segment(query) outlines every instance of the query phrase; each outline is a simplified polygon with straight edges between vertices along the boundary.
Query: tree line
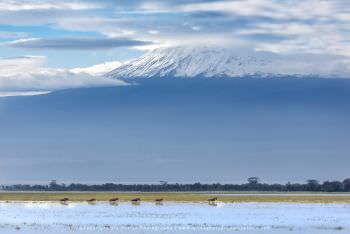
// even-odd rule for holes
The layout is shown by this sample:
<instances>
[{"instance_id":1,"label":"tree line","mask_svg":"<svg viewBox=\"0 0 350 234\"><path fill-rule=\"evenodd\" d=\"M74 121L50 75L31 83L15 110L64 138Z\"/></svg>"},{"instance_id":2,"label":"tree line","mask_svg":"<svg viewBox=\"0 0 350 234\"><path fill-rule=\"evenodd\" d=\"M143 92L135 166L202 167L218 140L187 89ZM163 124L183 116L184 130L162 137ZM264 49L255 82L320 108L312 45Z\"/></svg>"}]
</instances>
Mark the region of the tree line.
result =
<instances>
[{"instance_id":1,"label":"tree line","mask_svg":"<svg viewBox=\"0 0 350 234\"><path fill-rule=\"evenodd\" d=\"M283 184L273 183L275 184L262 183L258 177L249 177L247 183L239 184L227 184L215 183L211 184L195 183L191 184L169 183L162 181L158 184L126 184L108 183L91 185L78 183L64 184L59 184L55 180L46 185L30 185L26 184L6 185L2 185L0 189L7 191L110 191L133 192L189 192L193 191L197 192L214 191L257 191L280 192L350 192L350 178L340 181L325 181L321 183L317 180L308 180L304 183L289 183Z\"/></svg>"}]
</instances>

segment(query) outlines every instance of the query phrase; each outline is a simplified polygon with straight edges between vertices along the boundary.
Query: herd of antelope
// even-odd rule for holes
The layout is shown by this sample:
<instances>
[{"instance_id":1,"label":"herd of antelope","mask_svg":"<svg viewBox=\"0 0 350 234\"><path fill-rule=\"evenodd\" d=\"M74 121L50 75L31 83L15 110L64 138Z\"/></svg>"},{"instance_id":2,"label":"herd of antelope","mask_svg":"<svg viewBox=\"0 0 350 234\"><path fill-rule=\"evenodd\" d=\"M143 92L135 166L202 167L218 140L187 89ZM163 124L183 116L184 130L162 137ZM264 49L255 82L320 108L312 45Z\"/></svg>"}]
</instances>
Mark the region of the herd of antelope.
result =
<instances>
[{"instance_id":1,"label":"herd of antelope","mask_svg":"<svg viewBox=\"0 0 350 234\"><path fill-rule=\"evenodd\" d=\"M212 197L214 198L210 198L207 200L209 205L215 205L217 204L218 198L216 197ZM141 198L138 197L138 198L131 199L130 201L132 204L137 205L141 204ZM109 198L109 203L112 205L116 205L121 200L118 198L111 198L110 200ZM68 204L69 200L70 199L66 197L59 200L61 204ZM97 200L98 199L92 198L85 201L89 204L96 204ZM162 198L157 198L159 199L155 199L154 202L159 205L163 204L164 199Z\"/></svg>"}]
</instances>

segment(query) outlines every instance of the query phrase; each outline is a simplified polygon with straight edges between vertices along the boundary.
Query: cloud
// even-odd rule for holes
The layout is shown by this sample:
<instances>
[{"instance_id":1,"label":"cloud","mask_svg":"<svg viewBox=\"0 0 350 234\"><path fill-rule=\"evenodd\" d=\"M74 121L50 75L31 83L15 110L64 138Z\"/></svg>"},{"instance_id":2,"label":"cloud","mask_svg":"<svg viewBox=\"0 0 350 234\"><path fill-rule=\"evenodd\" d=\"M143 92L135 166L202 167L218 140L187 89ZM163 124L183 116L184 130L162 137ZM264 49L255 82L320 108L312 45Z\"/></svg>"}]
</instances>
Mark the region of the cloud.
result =
<instances>
[{"instance_id":1,"label":"cloud","mask_svg":"<svg viewBox=\"0 0 350 234\"><path fill-rule=\"evenodd\" d=\"M190 43L206 43L213 40L224 41L233 44L238 40L244 41L259 50L288 53L324 53L350 56L350 51L348 40L350 36L349 24L350 19L349 15L350 4L340 0L311 0L303 1L289 0L285 1L267 0L193 0L186 1L178 0L161 1L156 0L143 0L139 1L120 1L114 8L116 13L109 16L96 14L94 18L88 17L59 19L57 23L61 28L83 31L87 28L110 37L114 36L127 35L137 40L152 41L156 45Z\"/></svg>"},{"instance_id":2,"label":"cloud","mask_svg":"<svg viewBox=\"0 0 350 234\"><path fill-rule=\"evenodd\" d=\"M29 34L22 32L18 32L4 31L0 31L0 39L4 39L3 38L5 39L18 38L27 36Z\"/></svg>"},{"instance_id":3,"label":"cloud","mask_svg":"<svg viewBox=\"0 0 350 234\"><path fill-rule=\"evenodd\" d=\"M39 72L39 70L42 66L45 61L45 57L39 56L21 56L23 57L4 58L0 59L0 76L5 77L19 75L29 73L34 71L35 72Z\"/></svg>"},{"instance_id":4,"label":"cloud","mask_svg":"<svg viewBox=\"0 0 350 234\"><path fill-rule=\"evenodd\" d=\"M50 91L13 91L11 92L0 92L0 97L5 97L22 96L29 96L44 95L50 93Z\"/></svg>"},{"instance_id":5,"label":"cloud","mask_svg":"<svg viewBox=\"0 0 350 234\"><path fill-rule=\"evenodd\" d=\"M30 56L24 56L26 57L6 58L0 59L0 92L7 94L10 92L12 94L18 92L19 96L24 91L36 92L49 91L71 88L90 87L127 85L123 82L94 75L94 72L86 72L82 69L81 71L72 69L73 71L65 69L59 69L49 68L45 66L46 57Z\"/></svg>"},{"instance_id":6,"label":"cloud","mask_svg":"<svg viewBox=\"0 0 350 234\"><path fill-rule=\"evenodd\" d=\"M292 0L168 0L122 0L118 1L110 0L80 0L72 1L64 0L60 1L48 0L3 0L0 6L0 24L11 25L44 25L72 37L68 38L58 38L51 35L49 39L42 35L32 35L39 38L13 41L10 45L15 48L26 49L103 50L123 46L146 50L161 46L206 43L231 45L233 47L248 46L258 50L268 51L278 53L308 53L331 54L350 56L350 2L342 0L308 0L304 1ZM93 33L97 38L81 38L75 35L81 33Z\"/></svg>"},{"instance_id":7,"label":"cloud","mask_svg":"<svg viewBox=\"0 0 350 234\"><path fill-rule=\"evenodd\" d=\"M47 10L51 9L70 10L83 10L101 8L101 4L98 4L98 1L72 1L62 0L58 1L54 0L2 0L0 3L0 10L13 11L36 10L43 10L43 9Z\"/></svg>"},{"instance_id":8,"label":"cloud","mask_svg":"<svg viewBox=\"0 0 350 234\"><path fill-rule=\"evenodd\" d=\"M336 55L316 54L306 54L302 53L290 54L285 54L281 55L268 52L255 52L260 53L270 61L264 68L263 72L275 74L290 75L305 75L309 76L312 75L320 77L330 77L347 78L350 73L350 60L348 57Z\"/></svg>"},{"instance_id":9,"label":"cloud","mask_svg":"<svg viewBox=\"0 0 350 234\"><path fill-rule=\"evenodd\" d=\"M130 39L126 38L51 38L47 39L43 38L32 38L28 39L21 39L6 43L8 45L12 47L18 48L31 49L46 49L69 50L101 50L114 48L118 47L122 47L141 46L150 44L152 43L143 41Z\"/></svg>"},{"instance_id":10,"label":"cloud","mask_svg":"<svg viewBox=\"0 0 350 234\"><path fill-rule=\"evenodd\" d=\"M90 67L78 68L70 69L70 73L71 72L75 74L79 74L84 73L95 76L101 76L119 67L125 63L118 61L109 61L111 62L106 62L102 64L97 64Z\"/></svg>"}]
</instances>

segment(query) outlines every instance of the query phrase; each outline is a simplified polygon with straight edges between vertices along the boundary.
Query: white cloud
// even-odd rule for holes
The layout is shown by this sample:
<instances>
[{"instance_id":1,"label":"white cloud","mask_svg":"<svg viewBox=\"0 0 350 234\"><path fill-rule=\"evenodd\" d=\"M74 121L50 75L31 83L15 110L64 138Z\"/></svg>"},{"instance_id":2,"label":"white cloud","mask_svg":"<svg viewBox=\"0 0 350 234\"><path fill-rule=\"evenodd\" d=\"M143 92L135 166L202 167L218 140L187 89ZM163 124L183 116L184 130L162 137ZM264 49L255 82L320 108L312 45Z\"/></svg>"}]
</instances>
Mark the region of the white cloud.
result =
<instances>
[{"instance_id":1,"label":"white cloud","mask_svg":"<svg viewBox=\"0 0 350 234\"><path fill-rule=\"evenodd\" d=\"M37 56L24 56L22 57L8 58L4 58L0 59L0 76L2 77L6 77L24 74L31 73L31 72L38 73L43 65L45 60L45 57Z\"/></svg>"},{"instance_id":2,"label":"white cloud","mask_svg":"<svg viewBox=\"0 0 350 234\"><path fill-rule=\"evenodd\" d=\"M157 30L149 30L148 33L151 34L158 34L160 32Z\"/></svg>"},{"instance_id":3,"label":"white cloud","mask_svg":"<svg viewBox=\"0 0 350 234\"><path fill-rule=\"evenodd\" d=\"M295 0L184 0L133 0L116 2L108 0L80 0L72 1L64 0L60 1L50 0L3 0L0 4L0 24L19 25L44 25L67 32L89 32L98 33L109 38L120 37L126 37L132 40L153 42L153 44L143 46L131 47L137 49L148 50L163 46L205 43L209 44L228 45L235 47L251 47L257 50L269 51L279 53L313 53L350 56L350 2L343 0L307 0L303 1ZM48 39L43 36L40 40L24 41L18 41L11 46L18 46L14 49L41 47L44 51L49 47L41 45L49 43L51 49L57 49L57 43L52 46L52 38ZM79 68L70 72L76 75L76 70L92 74L99 74L108 67L106 64L91 68ZM103 10L93 10L99 8L108 9L108 14ZM66 46L70 52L72 48Z\"/></svg>"},{"instance_id":4,"label":"white cloud","mask_svg":"<svg viewBox=\"0 0 350 234\"><path fill-rule=\"evenodd\" d=\"M350 36L350 4L340 0L308 0L304 1L292 0L281 1L277 0L228 0L206 1L165 1L145 0L133 4L128 16L128 11L123 11L121 17L105 17L85 18L60 20L58 24L67 29L71 28L81 30L89 28L108 36L124 35L129 31L131 36L137 39L153 41L155 45L138 47L136 48L153 48L161 46L202 42L206 43L217 40L217 44L222 44L222 40L233 44L236 40L245 41L259 50L266 50L276 52L299 53L319 53L336 54L350 56L350 52L348 40ZM196 18L190 15L200 12L224 13L218 19L204 14ZM163 17L161 21L155 19L157 14L171 14L175 12L186 13L181 16ZM131 17L137 13L139 17Z\"/></svg>"},{"instance_id":5,"label":"white cloud","mask_svg":"<svg viewBox=\"0 0 350 234\"><path fill-rule=\"evenodd\" d=\"M347 78L350 73L350 59L346 57L342 56L334 56L322 54L304 54L275 54L272 58L272 63L265 67L264 72L270 73L274 73L286 75L291 75L295 74L302 75L313 75L323 77L332 77Z\"/></svg>"},{"instance_id":6,"label":"white cloud","mask_svg":"<svg viewBox=\"0 0 350 234\"><path fill-rule=\"evenodd\" d=\"M70 72L77 74L85 73L94 76L101 76L119 67L125 63L118 61L109 61L111 62L106 62L102 64L97 64L90 67L78 68L70 69Z\"/></svg>"},{"instance_id":7,"label":"white cloud","mask_svg":"<svg viewBox=\"0 0 350 234\"><path fill-rule=\"evenodd\" d=\"M22 96L29 96L44 95L50 93L50 91L13 91L11 92L0 92L0 97L5 97Z\"/></svg>"},{"instance_id":8,"label":"white cloud","mask_svg":"<svg viewBox=\"0 0 350 234\"><path fill-rule=\"evenodd\" d=\"M4 31L0 31L0 39L5 38L16 38L23 37L27 36L27 33L22 32L18 32Z\"/></svg>"},{"instance_id":9,"label":"white cloud","mask_svg":"<svg viewBox=\"0 0 350 234\"><path fill-rule=\"evenodd\" d=\"M84 69L79 70L79 69L73 71L65 69L59 69L49 68L45 66L45 57L27 56L25 57L0 59L0 92L5 92L5 94L9 92L32 91L50 91L69 88L90 87L126 85L122 81L110 79L98 76L96 74L103 69L103 66L107 67L118 63L116 62Z\"/></svg>"},{"instance_id":10,"label":"white cloud","mask_svg":"<svg viewBox=\"0 0 350 234\"><path fill-rule=\"evenodd\" d=\"M206 11L217 11L237 14L243 16L259 16L278 19L312 19L322 17L328 18L331 17L330 13L334 13L337 9L333 1L325 0L309 0L303 1L289 0L285 1L273 0L241 0L227 1L223 0L221 1L215 1L209 2L184 4L179 6L178 10L187 12Z\"/></svg>"},{"instance_id":11,"label":"white cloud","mask_svg":"<svg viewBox=\"0 0 350 234\"><path fill-rule=\"evenodd\" d=\"M192 26L192 28L191 26L192 30L196 31L200 31L201 29L201 27L196 25L197 26Z\"/></svg>"},{"instance_id":12,"label":"white cloud","mask_svg":"<svg viewBox=\"0 0 350 234\"><path fill-rule=\"evenodd\" d=\"M63 38L52 38L48 39L44 38L28 38L16 40L4 43L4 45L8 45L12 47L18 48L31 49L47 49L70 50L104 50L119 47L139 46L148 45L152 43L126 38L115 37L113 38L89 38L65 37Z\"/></svg>"},{"instance_id":13,"label":"white cloud","mask_svg":"<svg viewBox=\"0 0 350 234\"><path fill-rule=\"evenodd\" d=\"M62 0L58 1L54 0L47 0L43 1L35 0L23 0L19 1L13 0L1 0L0 5L0 10L14 11L33 10L48 10L52 9L61 10L83 10L101 8L102 6L96 2L92 2L72 1Z\"/></svg>"}]
</instances>

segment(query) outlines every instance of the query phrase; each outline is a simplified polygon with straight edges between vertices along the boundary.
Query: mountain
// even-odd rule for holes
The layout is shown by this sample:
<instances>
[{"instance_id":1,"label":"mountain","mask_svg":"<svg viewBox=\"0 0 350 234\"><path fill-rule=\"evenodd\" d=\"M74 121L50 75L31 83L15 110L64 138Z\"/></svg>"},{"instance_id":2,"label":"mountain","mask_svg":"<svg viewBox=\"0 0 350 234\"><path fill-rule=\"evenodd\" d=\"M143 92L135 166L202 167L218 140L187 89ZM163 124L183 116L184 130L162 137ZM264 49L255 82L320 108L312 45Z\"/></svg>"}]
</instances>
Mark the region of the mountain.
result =
<instances>
[{"instance_id":1,"label":"mountain","mask_svg":"<svg viewBox=\"0 0 350 234\"><path fill-rule=\"evenodd\" d=\"M269 52L247 51L227 48L223 47L203 46L185 46L183 47L172 47L156 49L140 57L125 64L106 74L107 77L121 79L125 78L178 77L229 77L260 76L264 77L273 76L342 76L348 73L348 61L339 56L326 56L309 54L289 55L283 55Z\"/></svg>"}]
</instances>

